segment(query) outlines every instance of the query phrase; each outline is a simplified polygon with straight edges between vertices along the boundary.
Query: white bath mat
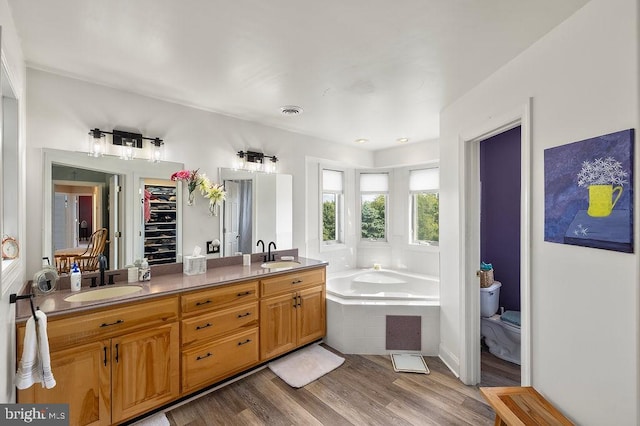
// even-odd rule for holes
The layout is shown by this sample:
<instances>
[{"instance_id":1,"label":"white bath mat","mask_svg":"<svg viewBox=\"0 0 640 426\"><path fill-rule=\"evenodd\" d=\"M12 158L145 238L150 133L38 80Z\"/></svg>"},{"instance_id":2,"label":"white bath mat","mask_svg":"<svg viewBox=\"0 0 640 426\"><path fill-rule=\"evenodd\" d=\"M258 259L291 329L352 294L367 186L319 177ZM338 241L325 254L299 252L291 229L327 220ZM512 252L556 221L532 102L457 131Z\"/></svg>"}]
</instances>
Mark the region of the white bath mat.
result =
<instances>
[{"instance_id":1,"label":"white bath mat","mask_svg":"<svg viewBox=\"0 0 640 426\"><path fill-rule=\"evenodd\" d=\"M345 362L343 358L325 349L317 344L299 350L268 364L269 369L292 387L297 388L303 387L340 366Z\"/></svg>"},{"instance_id":2,"label":"white bath mat","mask_svg":"<svg viewBox=\"0 0 640 426\"><path fill-rule=\"evenodd\" d=\"M131 426L170 426L170 422L168 420L166 416L163 412L161 412L152 415L137 422Z\"/></svg>"},{"instance_id":3,"label":"white bath mat","mask_svg":"<svg viewBox=\"0 0 640 426\"><path fill-rule=\"evenodd\" d=\"M423 357L419 354L412 354L405 353L401 354L391 354L394 371L399 372L407 372L416 373L429 374L430 372L426 363Z\"/></svg>"}]
</instances>

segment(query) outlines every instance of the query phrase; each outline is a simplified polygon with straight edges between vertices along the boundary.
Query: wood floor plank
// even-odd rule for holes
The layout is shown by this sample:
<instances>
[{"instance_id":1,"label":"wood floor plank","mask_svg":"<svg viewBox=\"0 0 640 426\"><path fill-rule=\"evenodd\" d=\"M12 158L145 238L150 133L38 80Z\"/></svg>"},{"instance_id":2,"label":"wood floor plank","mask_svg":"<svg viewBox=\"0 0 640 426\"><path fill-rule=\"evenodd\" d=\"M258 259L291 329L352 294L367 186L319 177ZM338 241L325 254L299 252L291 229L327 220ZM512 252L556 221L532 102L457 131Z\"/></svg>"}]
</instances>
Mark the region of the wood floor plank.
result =
<instances>
[{"instance_id":1,"label":"wood floor plank","mask_svg":"<svg viewBox=\"0 0 640 426\"><path fill-rule=\"evenodd\" d=\"M342 366L308 385L298 389L292 388L268 369L264 369L168 412L167 417L172 426L247 425L329 425L333 426L364 425L384 425L403 426L408 425L477 426L493 424L494 413L481 396L477 386L466 386L454 376L439 358L425 357L432 374L426 375L394 372L389 356L361 355L345 355L326 347L346 359ZM519 377L519 367L493 358L486 359L483 353L483 379L501 386L513 382L514 377Z\"/></svg>"},{"instance_id":2,"label":"wood floor plank","mask_svg":"<svg viewBox=\"0 0 640 426\"><path fill-rule=\"evenodd\" d=\"M296 425L321 425L321 422L319 421L293 398L287 394L279 391L279 389L273 382L274 378L268 378L264 373L258 382L257 380L255 386L257 390L265 399L269 401L280 410L287 420Z\"/></svg>"}]
</instances>

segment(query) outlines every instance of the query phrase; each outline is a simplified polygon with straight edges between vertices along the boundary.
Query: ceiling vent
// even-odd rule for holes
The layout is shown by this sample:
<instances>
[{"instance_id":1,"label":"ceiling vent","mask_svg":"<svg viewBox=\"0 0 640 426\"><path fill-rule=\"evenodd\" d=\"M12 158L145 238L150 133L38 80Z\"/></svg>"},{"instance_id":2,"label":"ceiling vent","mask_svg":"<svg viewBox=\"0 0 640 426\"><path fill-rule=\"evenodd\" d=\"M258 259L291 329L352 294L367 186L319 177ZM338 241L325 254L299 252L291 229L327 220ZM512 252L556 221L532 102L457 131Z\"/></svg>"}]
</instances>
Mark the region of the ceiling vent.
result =
<instances>
[{"instance_id":1,"label":"ceiling vent","mask_svg":"<svg viewBox=\"0 0 640 426\"><path fill-rule=\"evenodd\" d=\"M298 106L292 105L281 106L280 110L283 115L293 116L295 115L299 115L303 112L303 108Z\"/></svg>"}]
</instances>

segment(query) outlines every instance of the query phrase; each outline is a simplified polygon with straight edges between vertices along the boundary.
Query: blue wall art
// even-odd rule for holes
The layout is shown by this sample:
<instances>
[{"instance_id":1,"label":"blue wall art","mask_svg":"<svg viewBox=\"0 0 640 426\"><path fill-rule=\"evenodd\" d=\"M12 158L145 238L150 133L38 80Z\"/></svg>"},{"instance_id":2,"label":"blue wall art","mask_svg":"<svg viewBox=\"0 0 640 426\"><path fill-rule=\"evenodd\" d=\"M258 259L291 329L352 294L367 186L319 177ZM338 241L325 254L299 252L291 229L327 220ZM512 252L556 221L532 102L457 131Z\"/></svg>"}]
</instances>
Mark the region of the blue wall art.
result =
<instances>
[{"instance_id":1,"label":"blue wall art","mask_svg":"<svg viewBox=\"0 0 640 426\"><path fill-rule=\"evenodd\" d=\"M544 150L545 196L545 241L633 253L633 163L634 129L629 129Z\"/></svg>"}]
</instances>

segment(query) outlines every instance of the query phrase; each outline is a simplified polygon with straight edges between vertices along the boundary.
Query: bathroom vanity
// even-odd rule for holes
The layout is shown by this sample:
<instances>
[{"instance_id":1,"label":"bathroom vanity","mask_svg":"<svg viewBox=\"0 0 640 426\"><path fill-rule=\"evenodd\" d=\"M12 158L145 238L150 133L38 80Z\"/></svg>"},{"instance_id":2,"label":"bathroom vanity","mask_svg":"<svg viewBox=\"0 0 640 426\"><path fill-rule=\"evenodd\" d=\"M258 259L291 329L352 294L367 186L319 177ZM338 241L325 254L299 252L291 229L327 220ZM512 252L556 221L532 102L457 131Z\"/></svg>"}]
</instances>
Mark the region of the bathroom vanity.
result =
<instances>
[{"instance_id":1,"label":"bathroom vanity","mask_svg":"<svg viewBox=\"0 0 640 426\"><path fill-rule=\"evenodd\" d=\"M233 265L209 269L206 274L190 276L179 274L155 275L138 293L102 301L69 303L63 300L72 293L61 290L34 300L48 315L48 331L52 370L58 386L47 390L36 384L18 392L18 403L68 403L71 425L109 425L123 422L257 366L273 358L323 337L326 332L325 284L326 278L326 263L299 257L299 266L280 269L266 269L257 265L249 266ZM21 356L26 321L30 309L22 304L17 313L17 358Z\"/></svg>"}]
</instances>

